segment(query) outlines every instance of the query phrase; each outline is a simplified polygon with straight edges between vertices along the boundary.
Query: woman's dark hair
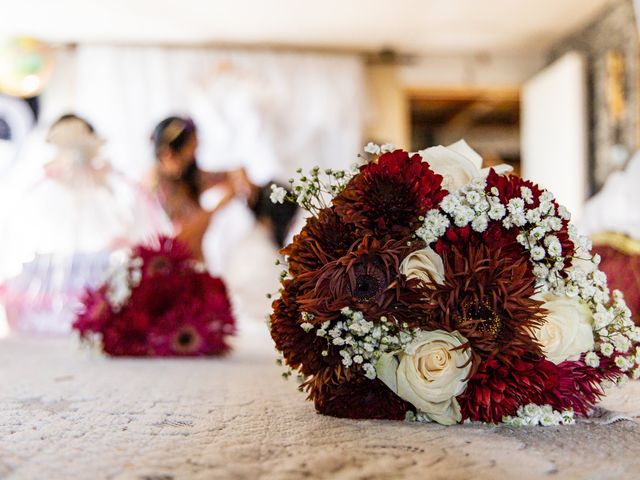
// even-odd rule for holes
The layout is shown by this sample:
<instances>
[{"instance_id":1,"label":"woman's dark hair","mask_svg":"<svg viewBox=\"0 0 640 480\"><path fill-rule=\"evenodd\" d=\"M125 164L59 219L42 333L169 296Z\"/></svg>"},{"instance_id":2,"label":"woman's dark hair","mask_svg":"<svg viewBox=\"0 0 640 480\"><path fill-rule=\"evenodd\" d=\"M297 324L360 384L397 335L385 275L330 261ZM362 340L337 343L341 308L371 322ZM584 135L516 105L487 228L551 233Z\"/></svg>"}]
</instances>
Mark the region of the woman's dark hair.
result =
<instances>
[{"instance_id":1,"label":"woman's dark hair","mask_svg":"<svg viewBox=\"0 0 640 480\"><path fill-rule=\"evenodd\" d=\"M292 222L297 212L298 208L296 204L289 202L285 202L281 204L272 202L270 198L272 190L271 191L270 183L265 186L259 188L253 200L249 206L257 220L265 219L270 221L272 232L272 238L279 248L284 246Z\"/></svg>"},{"instance_id":2,"label":"woman's dark hair","mask_svg":"<svg viewBox=\"0 0 640 480\"><path fill-rule=\"evenodd\" d=\"M152 132L151 139L153 143L156 159L159 160L160 151L166 147L175 152L179 152L185 145L192 135L196 135L196 127L192 119L175 116L170 116L158 123ZM194 158L181 174L178 180L185 185L191 198L197 202L201 193L200 185L198 180L199 172L195 158Z\"/></svg>"},{"instance_id":3,"label":"woman's dark hair","mask_svg":"<svg viewBox=\"0 0 640 480\"><path fill-rule=\"evenodd\" d=\"M52 124L50 128L52 128L57 125L65 121L70 120L77 120L83 123L87 128L90 133L95 133L95 130L92 124L85 119L77 115L72 113L68 113L61 116Z\"/></svg>"},{"instance_id":4,"label":"woman's dark hair","mask_svg":"<svg viewBox=\"0 0 640 480\"><path fill-rule=\"evenodd\" d=\"M158 123L152 132L151 139L154 145L154 150L157 159L162 148L167 147L174 152L180 151L191 137L196 131L196 127L193 121L189 118L184 118L176 116L170 116Z\"/></svg>"}]
</instances>

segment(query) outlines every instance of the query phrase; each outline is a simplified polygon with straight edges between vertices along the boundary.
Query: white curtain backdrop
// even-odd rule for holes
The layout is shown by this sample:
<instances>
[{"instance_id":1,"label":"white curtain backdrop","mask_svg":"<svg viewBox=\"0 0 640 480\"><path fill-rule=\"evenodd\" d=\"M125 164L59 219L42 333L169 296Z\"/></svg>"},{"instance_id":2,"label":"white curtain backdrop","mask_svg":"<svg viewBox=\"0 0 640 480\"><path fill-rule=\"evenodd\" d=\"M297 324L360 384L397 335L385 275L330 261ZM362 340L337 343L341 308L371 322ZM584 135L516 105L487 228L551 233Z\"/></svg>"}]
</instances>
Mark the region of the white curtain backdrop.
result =
<instances>
[{"instance_id":1,"label":"white curtain backdrop","mask_svg":"<svg viewBox=\"0 0 640 480\"><path fill-rule=\"evenodd\" d=\"M298 166L342 167L351 164L360 150L365 94L364 77L362 60L356 56L252 51L229 51L205 49L92 46L78 46L75 57L74 110L91 120L108 142L108 154L115 166L134 178L141 178L153 163L149 137L154 124L169 114L185 114L193 117L200 130L201 145L199 159L203 167L209 169L226 169L244 165L255 182L263 183L273 179L286 180Z\"/></svg>"}]
</instances>

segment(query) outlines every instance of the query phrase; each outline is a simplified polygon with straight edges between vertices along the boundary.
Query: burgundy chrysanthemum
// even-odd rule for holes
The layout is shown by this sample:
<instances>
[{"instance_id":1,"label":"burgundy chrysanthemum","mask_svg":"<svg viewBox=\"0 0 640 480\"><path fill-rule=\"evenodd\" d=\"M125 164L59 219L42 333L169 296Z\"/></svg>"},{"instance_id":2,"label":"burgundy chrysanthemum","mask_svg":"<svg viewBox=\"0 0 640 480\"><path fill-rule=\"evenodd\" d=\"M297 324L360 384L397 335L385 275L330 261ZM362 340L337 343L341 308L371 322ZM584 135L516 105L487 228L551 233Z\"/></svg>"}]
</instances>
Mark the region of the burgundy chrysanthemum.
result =
<instances>
[{"instance_id":1,"label":"burgundy chrysanthemum","mask_svg":"<svg viewBox=\"0 0 640 480\"><path fill-rule=\"evenodd\" d=\"M294 236L293 242L282 250L282 254L289 257L289 273L294 276L305 272L317 270L330 261L335 260L345 255L359 238L353 225L342 221L333 208L325 208L320 211L317 217L311 217L298 235Z\"/></svg>"},{"instance_id":2,"label":"burgundy chrysanthemum","mask_svg":"<svg viewBox=\"0 0 640 480\"><path fill-rule=\"evenodd\" d=\"M469 340L474 352L483 358L494 357L502 358L527 353L541 355L540 347L529 332L543 324L542 303L531 298L535 293L536 278L530 273L529 263L525 256L515 260L503 254L501 249L482 244L469 243L464 246L452 246L442 252L445 276L443 284L430 284L426 294L430 300L430 313L416 326L451 331L456 330Z\"/></svg>"},{"instance_id":3,"label":"burgundy chrysanthemum","mask_svg":"<svg viewBox=\"0 0 640 480\"><path fill-rule=\"evenodd\" d=\"M410 405L395 394L383 383L378 380L369 380L365 378L355 378L355 379L336 384L323 379L317 382L309 381L309 398L313 400L317 411L322 414L341 418L362 419L373 419L404 420L407 411L411 409Z\"/></svg>"},{"instance_id":4,"label":"burgundy chrysanthemum","mask_svg":"<svg viewBox=\"0 0 640 480\"><path fill-rule=\"evenodd\" d=\"M500 422L504 415L515 415L518 407L531 403L542 405L548 404L558 411L571 408L579 416L586 416L603 393L599 385L603 380L616 378L614 371L596 370L587 366L581 361L572 362L568 361L558 365L542 358L526 355L502 360L490 358L483 362L478 370L468 383L463 394L457 397L461 407L463 419L495 423Z\"/></svg>"},{"instance_id":5,"label":"burgundy chrysanthemum","mask_svg":"<svg viewBox=\"0 0 640 480\"><path fill-rule=\"evenodd\" d=\"M295 279L293 280L284 280L282 294L273 304L273 311L271 318L270 332L278 350L282 353L287 364L293 369L298 369L304 375L313 375L325 368L340 365L340 357L331 350L329 356L323 356L322 352L328 349L326 339L319 337L312 332L307 333L300 326L303 321L301 317L302 312L297 300L300 290L299 282Z\"/></svg>"},{"instance_id":6,"label":"burgundy chrysanthemum","mask_svg":"<svg viewBox=\"0 0 640 480\"><path fill-rule=\"evenodd\" d=\"M409 281L399 273L399 267L402 260L409 252L416 248L401 241L397 242L390 241L383 243L366 235L343 257L325 264L318 270L301 274L297 277L300 287L300 293L297 299L300 309L315 316L314 322L318 324L339 317L341 309L347 306L364 313L365 317L376 320L383 316L393 318L400 323L412 320L418 313L423 311L424 300L415 281Z\"/></svg>"},{"instance_id":7,"label":"burgundy chrysanthemum","mask_svg":"<svg viewBox=\"0 0 640 480\"><path fill-rule=\"evenodd\" d=\"M397 150L380 156L377 162L372 162L361 167L360 173L351 180L347 186L332 202L342 221L354 224L360 233L367 233L381 239L402 239L411 236L420 225L419 217L438 204L447 193L441 186L442 176L433 172L417 153L411 156L405 151Z\"/></svg>"}]
</instances>

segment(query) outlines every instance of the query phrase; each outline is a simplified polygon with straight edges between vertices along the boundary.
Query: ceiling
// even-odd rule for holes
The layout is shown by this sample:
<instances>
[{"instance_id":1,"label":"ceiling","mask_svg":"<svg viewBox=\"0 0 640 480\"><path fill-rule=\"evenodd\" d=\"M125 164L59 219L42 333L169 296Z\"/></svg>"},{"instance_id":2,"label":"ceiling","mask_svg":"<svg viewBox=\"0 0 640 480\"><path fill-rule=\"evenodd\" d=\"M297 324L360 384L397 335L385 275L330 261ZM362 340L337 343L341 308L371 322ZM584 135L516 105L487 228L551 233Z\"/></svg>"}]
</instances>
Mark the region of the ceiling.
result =
<instances>
[{"instance_id":1,"label":"ceiling","mask_svg":"<svg viewBox=\"0 0 640 480\"><path fill-rule=\"evenodd\" d=\"M5 0L2 7L0 32L11 35L25 34L56 42L93 42L177 45L207 44L260 45L347 50L375 51L385 47L394 48L402 52L448 54L473 53L516 53L542 50L567 33L592 19L610 0L178 0Z\"/></svg>"}]
</instances>

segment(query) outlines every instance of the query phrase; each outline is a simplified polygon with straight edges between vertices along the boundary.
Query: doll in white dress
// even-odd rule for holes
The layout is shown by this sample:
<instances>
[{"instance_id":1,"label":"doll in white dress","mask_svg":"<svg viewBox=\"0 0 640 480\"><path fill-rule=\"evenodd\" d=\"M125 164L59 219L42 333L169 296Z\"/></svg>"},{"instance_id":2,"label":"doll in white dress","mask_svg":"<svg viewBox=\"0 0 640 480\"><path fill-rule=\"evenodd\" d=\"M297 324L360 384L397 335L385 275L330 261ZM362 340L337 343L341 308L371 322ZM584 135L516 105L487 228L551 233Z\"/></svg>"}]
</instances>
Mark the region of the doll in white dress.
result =
<instances>
[{"instance_id":1,"label":"doll in white dress","mask_svg":"<svg viewBox=\"0 0 640 480\"><path fill-rule=\"evenodd\" d=\"M170 224L152 196L141 187L114 170L100 155L103 142L88 122L74 115L65 115L52 125L47 136L47 142L55 148L55 157L45 164L39 178L24 190L7 216L3 226L0 254L0 281L0 301L4 304L11 329L24 332L63 333L68 331L78 299L84 288L99 281L108 266L110 254L120 248L151 239L159 233L172 234Z\"/></svg>"}]
</instances>

